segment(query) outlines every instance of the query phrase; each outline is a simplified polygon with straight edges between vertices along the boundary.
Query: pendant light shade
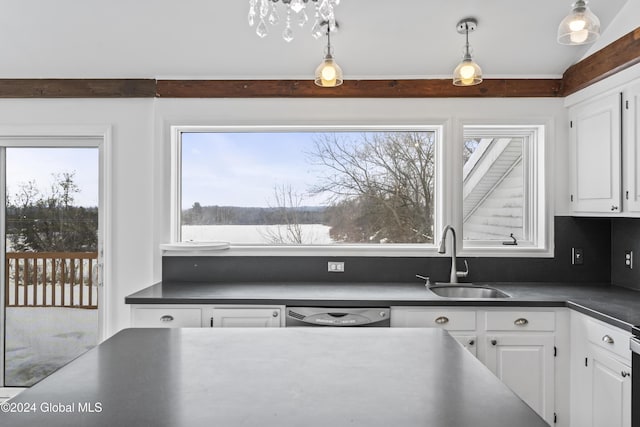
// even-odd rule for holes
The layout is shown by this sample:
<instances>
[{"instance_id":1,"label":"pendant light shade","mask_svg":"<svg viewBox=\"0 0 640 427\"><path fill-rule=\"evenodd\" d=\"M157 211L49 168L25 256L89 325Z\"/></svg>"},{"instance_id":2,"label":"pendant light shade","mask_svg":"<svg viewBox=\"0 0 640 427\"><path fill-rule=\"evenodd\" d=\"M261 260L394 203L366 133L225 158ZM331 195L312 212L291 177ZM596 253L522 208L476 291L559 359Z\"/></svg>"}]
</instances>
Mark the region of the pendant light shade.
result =
<instances>
[{"instance_id":1,"label":"pendant light shade","mask_svg":"<svg viewBox=\"0 0 640 427\"><path fill-rule=\"evenodd\" d=\"M343 82L343 75L341 67L336 62L333 57L330 39L330 34L332 30L332 25L328 22L321 23L327 25L327 32L326 30L327 39L326 54L321 64L315 69L315 78L314 82L317 86L326 87L335 87L340 86ZM338 27L334 24L334 29Z\"/></svg>"},{"instance_id":2,"label":"pendant light shade","mask_svg":"<svg viewBox=\"0 0 640 427\"><path fill-rule=\"evenodd\" d=\"M322 87L333 87L340 86L343 82L343 75L340 66L336 63L331 54L327 54L321 64L316 68L315 75L315 84Z\"/></svg>"},{"instance_id":3,"label":"pendant light shade","mask_svg":"<svg viewBox=\"0 0 640 427\"><path fill-rule=\"evenodd\" d=\"M558 43L568 45L579 45L593 43L599 38L600 32L600 22L598 18L587 6L588 1L578 0L573 4L571 13L564 18L560 24L558 29L557 38Z\"/></svg>"},{"instance_id":4,"label":"pendant light shade","mask_svg":"<svg viewBox=\"0 0 640 427\"><path fill-rule=\"evenodd\" d=\"M477 21L472 18L461 20L457 25L457 31L461 34L465 34L466 40L464 51L464 55L462 60L455 69L453 75L453 84L456 86L468 86L480 84L483 80L482 75L482 71L480 67L472 58L469 45L469 32L475 31L477 28Z\"/></svg>"},{"instance_id":5,"label":"pendant light shade","mask_svg":"<svg viewBox=\"0 0 640 427\"><path fill-rule=\"evenodd\" d=\"M479 65L473 61L470 55L467 58L466 54L464 60L458 64L454 71L453 80L453 84L456 86L468 86L480 84L482 81L482 71Z\"/></svg>"}]
</instances>

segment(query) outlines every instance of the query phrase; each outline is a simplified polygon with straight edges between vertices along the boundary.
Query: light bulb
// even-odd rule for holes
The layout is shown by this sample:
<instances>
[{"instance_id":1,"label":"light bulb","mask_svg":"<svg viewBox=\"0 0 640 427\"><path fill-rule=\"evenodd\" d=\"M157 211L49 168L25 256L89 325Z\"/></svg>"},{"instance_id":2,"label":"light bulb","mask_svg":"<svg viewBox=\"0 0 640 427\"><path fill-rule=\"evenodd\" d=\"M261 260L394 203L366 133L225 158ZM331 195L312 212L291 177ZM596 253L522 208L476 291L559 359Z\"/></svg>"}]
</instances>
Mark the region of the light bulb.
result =
<instances>
[{"instance_id":1,"label":"light bulb","mask_svg":"<svg viewBox=\"0 0 640 427\"><path fill-rule=\"evenodd\" d=\"M582 14L581 16L576 16L573 20L569 22L569 27L572 32L575 32L580 31L584 29L586 25L586 22Z\"/></svg>"},{"instance_id":2,"label":"light bulb","mask_svg":"<svg viewBox=\"0 0 640 427\"><path fill-rule=\"evenodd\" d=\"M473 65L464 65L460 70L460 75L462 79L462 82L466 84L467 81L473 82L473 79L475 72Z\"/></svg>"},{"instance_id":3,"label":"light bulb","mask_svg":"<svg viewBox=\"0 0 640 427\"><path fill-rule=\"evenodd\" d=\"M321 75L323 81L335 81L336 75L337 74L335 68L332 63L326 63L322 70Z\"/></svg>"},{"instance_id":4,"label":"light bulb","mask_svg":"<svg viewBox=\"0 0 640 427\"><path fill-rule=\"evenodd\" d=\"M589 34L588 30L584 29L580 30L571 32L570 37L571 42L576 44L580 44L584 43L587 39L589 35Z\"/></svg>"}]
</instances>

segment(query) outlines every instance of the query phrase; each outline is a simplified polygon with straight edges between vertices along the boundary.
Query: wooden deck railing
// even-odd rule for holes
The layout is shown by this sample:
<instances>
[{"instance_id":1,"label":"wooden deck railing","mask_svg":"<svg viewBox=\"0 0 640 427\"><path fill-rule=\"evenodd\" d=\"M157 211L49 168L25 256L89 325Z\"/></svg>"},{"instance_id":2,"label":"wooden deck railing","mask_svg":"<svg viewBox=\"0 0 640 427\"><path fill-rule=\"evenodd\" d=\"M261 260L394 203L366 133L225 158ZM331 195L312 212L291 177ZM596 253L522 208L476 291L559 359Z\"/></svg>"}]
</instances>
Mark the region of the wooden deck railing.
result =
<instances>
[{"instance_id":1,"label":"wooden deck railing","mask_svg":"<svg viewBox=\"0 0 640 427\"><path fill-rule=\"evenodd\" d=\"M96 309L98 302L97 282L96 278L97 262L97 253L91 252L68 253L64 252L19 252L10 252L6 254L5 279L5 307L59 307Z\"/></svg>"}]
</instances>

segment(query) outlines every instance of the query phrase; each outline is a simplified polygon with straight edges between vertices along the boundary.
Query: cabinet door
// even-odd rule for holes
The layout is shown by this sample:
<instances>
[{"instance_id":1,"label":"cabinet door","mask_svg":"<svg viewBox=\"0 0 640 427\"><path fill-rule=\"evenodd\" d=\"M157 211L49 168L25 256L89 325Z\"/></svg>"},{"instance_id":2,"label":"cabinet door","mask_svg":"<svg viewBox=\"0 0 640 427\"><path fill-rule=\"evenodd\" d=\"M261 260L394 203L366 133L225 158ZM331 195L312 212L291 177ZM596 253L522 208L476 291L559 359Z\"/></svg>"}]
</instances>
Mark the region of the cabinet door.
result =
<instances>
[{"instance_id":1,"label":"cabinet door","mask_svg":"<svg viewBox=\"0 0 640 427\"><path fill-rule=\"evenodd\" d=\"M280 308L213 308L205 312L206 319L205 324L211 327L281 327L281 312Z\"/></svg>"},{"instance_id":2,"label":"cabinet door","mask_svg":"<svg viewBox=\"0 0 640 427\"><path fill-rule=\"evenodd\" d=\"M472 335L462 334L454 332L450 332L451 335L467 350L474 356L477 357L477 335Z\"/></svg>"},{"instance_id":3,"label":"cabinet door","mask_svg":"<svg viewBox=\"0 0 640 427\"><path fill-rule=\"evenodd\" d=\"M640 83L637 83L627 88L623 95L623 123L624 127L623 146L625 160L624 167L624 187L623 202L627 211L632 212L640 212Z\"/></svg>"},{"instance_id":4,"label":"cabinet door","mask_svg":"<svg viewBox=\"0 0 640 427\"><path fill-rule=\"evenodd\" d=\"M570 110L570 132L572 172L572 210L578 212L620 213L621 209L621 93L615 93L575 107Z\"/></svg>"},{"instance_id":5,"label":"cabinet door","mask_svg":"<svg viewBox=\"0 0 640 427\"><path fill-rule=\"evenodd\" d=\"M549 423L553 424L554 404L554 337L550 334L522 334L518 335L492 335L487 337L485 365L534 410Z\"/></svg>"},{"instance_id":6,"label":"cabinet door","mask_svg":"<svg viewBox=\"0 0 640 427\"><path fill-rule=\"evenodd\" d=\"M586 366L588 380L588 396L589 400L584 406L585 410L591 410L592 427L631 427L631 368L617 359L613 355L589 342Z\"/></svg>"}]
</instances>

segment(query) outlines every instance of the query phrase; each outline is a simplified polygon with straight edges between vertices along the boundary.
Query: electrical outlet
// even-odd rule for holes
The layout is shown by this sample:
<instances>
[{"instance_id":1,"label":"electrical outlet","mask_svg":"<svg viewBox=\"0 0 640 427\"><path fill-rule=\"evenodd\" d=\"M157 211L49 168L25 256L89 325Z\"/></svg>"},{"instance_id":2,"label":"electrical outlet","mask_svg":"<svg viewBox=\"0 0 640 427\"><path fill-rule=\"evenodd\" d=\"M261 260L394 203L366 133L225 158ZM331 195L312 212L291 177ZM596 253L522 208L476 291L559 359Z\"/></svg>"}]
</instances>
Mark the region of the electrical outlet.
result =
<instances>
[{"instance_id":1,"label":"electrical outlet","mask_svg":"<svg viewBox=\"0 0 640 427\"><path fill-rule=\"evenodd\" d=\"M583 252L582 248L572 248L572 264L575 265L582 265L584 262L583 256Z\"/></svg>"},{"instance_id":2,"label":"electrical outlet","mask_svg":"<svg viewBox=\"0 0 640 427\"><path fill-rule=\"evenodd\" d=\"M344 272L344 262L330 261L328 263L328 272L331 272L340 273Z\"/></svg>"},{"instance_id":3,"label":"electrical outlet","mask_svg":"<svg viewBox=\"0 0 640 427\"><path fill-rule=\"evenodd\" d=\"M625 267L629 269L633 269L633 251L631 250L626 250L625 253Z\"/></svg>"}]
</instances>

